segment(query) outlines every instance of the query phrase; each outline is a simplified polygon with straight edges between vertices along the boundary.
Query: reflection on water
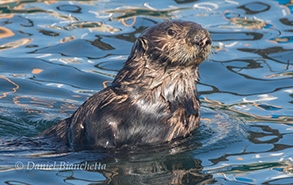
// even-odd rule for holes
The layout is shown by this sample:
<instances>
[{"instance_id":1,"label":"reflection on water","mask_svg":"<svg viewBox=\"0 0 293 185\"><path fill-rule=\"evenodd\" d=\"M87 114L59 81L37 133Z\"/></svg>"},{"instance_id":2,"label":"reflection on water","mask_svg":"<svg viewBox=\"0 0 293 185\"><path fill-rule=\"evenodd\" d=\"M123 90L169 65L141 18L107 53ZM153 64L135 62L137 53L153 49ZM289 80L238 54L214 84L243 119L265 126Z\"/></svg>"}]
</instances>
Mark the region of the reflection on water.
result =
<instances>
[{"instance_id":1,"label":"reflection on water","mask_svg":"<svg viewBox=\"0 0 293 185\"><path fill-rule=\"evenodd\" d=\"M195 159L191 156L182 154L178 156L169 156L165 158L140 158L139 160L133 159L129 159L113 163L109 163L110 168L102 173L107 179L105 184L109 184L118 185L135 183L136 184L198 184L213 183L214 181L211 174L205 174L201 172L202 168L200 160Z\"/></svg>"},{"instance_id":2,"label":"reflection on water","mask_svg":"<svg viewBox=\"0 0 293 185\"><path fill-rule=\"evenodd\" d=\"M293 5L291 1L272 0L264 1L235 1L231 0L209 1L204 0L148 1L109 1L77 0L71 1L21 0L6 0L0 2L0 172L1 183L35 184L40 182L58 184L189 184L290 184L293 180L292 173L293 151L292 141L293 125L293 64L292 60L293 54L292 45ZM133 43L139 34L149 26L162 21L176 18L198 22L211 32L213 39L213 52L207 61L200 65L200 83L198 87L202 104L201 118L201 126L191 138L171 148L161 146L154 149L145 148L138 152L128 150L111 153L92 151L66 152L62 144L53 144L44 138L26 138L33 136L71 114L91 95L109 85L127 58ZM44 164L64 161L73 164L98 161L106 164L106 170L16 170L14 165L17 161Z\"/></svg>"}]
</instances>

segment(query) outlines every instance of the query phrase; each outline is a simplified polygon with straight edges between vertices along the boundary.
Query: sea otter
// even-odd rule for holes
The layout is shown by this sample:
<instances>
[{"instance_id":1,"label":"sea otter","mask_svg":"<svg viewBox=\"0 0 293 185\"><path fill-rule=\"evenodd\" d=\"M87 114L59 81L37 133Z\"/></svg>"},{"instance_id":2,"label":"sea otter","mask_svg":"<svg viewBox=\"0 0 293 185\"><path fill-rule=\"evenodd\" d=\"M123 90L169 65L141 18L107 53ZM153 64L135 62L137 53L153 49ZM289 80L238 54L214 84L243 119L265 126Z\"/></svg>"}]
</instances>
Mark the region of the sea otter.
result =
<instances>
[{"instance_id":1,"label":"sea otter","mask_svg":"<svg viewBox=\"0 0 293 185\"><path fill-rule=\"evenodd\" d=\"M209 32L199 24L192 22L176 20L170 21L170 20L152 26L147 29L138 37L133 46L130 54L124 66L119 72L111 85L92 96L81 105L71 117L63 120L40 134L41 136L52 137L60 142L64 142L74 148L100 148L115 148L127 145L132 146L165 143L170 142L176 138L181 138L186 137L199 127L200 119L200 102L197 95L198 67L207 57L211 48L212 39Z\"/></svg>"}]
</instances>

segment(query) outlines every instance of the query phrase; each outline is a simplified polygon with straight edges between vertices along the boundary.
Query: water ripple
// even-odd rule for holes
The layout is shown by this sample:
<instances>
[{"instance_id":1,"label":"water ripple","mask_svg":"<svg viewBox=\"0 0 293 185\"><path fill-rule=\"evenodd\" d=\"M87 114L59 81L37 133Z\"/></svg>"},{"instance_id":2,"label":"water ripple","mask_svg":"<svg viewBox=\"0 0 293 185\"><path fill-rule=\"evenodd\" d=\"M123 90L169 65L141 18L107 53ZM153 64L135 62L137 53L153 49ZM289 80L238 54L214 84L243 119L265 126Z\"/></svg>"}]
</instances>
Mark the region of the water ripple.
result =
<instances>
[{"instance_id":1,"label":"water ripple","mask_svg":"<svg viewBox=\"0 0 293 185\"><path fill-rule=\"evenodd\" d=\"M107 171L96 171L58 170L52 171L34 170L35 177L44 182L60 184L71 183L119 183L130 184L132 180L151 184L158 182L165 184L231 183L246 184L289 184L292 180L293 87L292 38L292 2L277 0L260 1L248 0L244 2L231 0L209 1L202 0L148 1L125 2L104 0L100 1L84 0L62 1L28 0L20 1L6 0L0 2L0 140L0 178L2 183L26 183L35 184L36 180L20 174L33 171L24 170L19 172L14 169L17 161L27 162L31 161L42 164L65 161L74 164L81 164L85 162L103 162L107 164ZM60 147L51 144L43 138L33 139L27 137L34 136L64 118L69 116L92 94L102 89L111 82L127 58L135 40L147 27L162 21L175 18L197 22L210 31L213 39L213 53L208 60L200 65L200 81L198 88L202 103L200 128L189 138L171 148L162 146L130 152L126 150L112 153L93 151L79 151L62 153Z\"/></svg>"}]
</instances>

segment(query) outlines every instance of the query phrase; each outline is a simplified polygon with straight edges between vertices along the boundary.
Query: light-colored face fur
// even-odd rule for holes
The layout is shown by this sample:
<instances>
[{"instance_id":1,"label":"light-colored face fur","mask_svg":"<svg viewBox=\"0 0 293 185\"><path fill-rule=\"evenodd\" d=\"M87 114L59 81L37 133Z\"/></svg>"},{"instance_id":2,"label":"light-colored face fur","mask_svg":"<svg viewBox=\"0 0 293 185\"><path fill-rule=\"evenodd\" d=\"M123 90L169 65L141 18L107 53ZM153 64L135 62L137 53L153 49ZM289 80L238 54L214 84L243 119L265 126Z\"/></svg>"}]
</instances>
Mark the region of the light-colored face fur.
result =
<instances>
[{"instance_id":1,"label":"light-colored face fur","mask_svg":"<svg viewBox=\"0 0 293 185\"><path fill-rule=\"evenodd\" d=\"M138 39L139 40L147 55L152 57L158 61L167 61L169 65L177 65L189 66L198 65L204 61L208 55L211 48L211 44L212 40L209 32L196 23L183 21L167 21L151 27L145 30Z\"/></svg>"}]
</instances>

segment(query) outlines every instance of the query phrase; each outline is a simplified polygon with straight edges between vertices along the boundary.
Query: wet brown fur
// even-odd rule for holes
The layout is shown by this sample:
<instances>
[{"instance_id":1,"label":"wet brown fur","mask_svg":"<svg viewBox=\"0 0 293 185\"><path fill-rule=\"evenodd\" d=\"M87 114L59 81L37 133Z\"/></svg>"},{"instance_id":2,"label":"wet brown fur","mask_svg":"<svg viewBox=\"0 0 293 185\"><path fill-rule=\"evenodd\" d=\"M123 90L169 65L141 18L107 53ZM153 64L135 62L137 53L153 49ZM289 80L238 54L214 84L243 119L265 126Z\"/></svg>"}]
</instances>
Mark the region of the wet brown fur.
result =
<instances>
[{"instance_id":1,"label":"wet brown fur","mask_svg":"<svg viewBox=\"0 0 293 185\"><path fill-rule=\"evenodd\" d=\"M198 24L192 22L180 21L168 21L153 26L144 31L138 38L133 47L130 55L124 66L117 75L112 84L112 85L95 94L82 104L72 116L60 122L42 133L41 135L49 136L66 143L75 148L92 147L101 147L106 148L119 147L125 145L140 145L156 143L169 142L178 137L186 137L195 129L199 127L200 113L199 111L200 103L198 99L196 86L198 77L198 65L205 60L209 53L211 46L211 38L209 33Z\"/></svg>"}]
</instances>

